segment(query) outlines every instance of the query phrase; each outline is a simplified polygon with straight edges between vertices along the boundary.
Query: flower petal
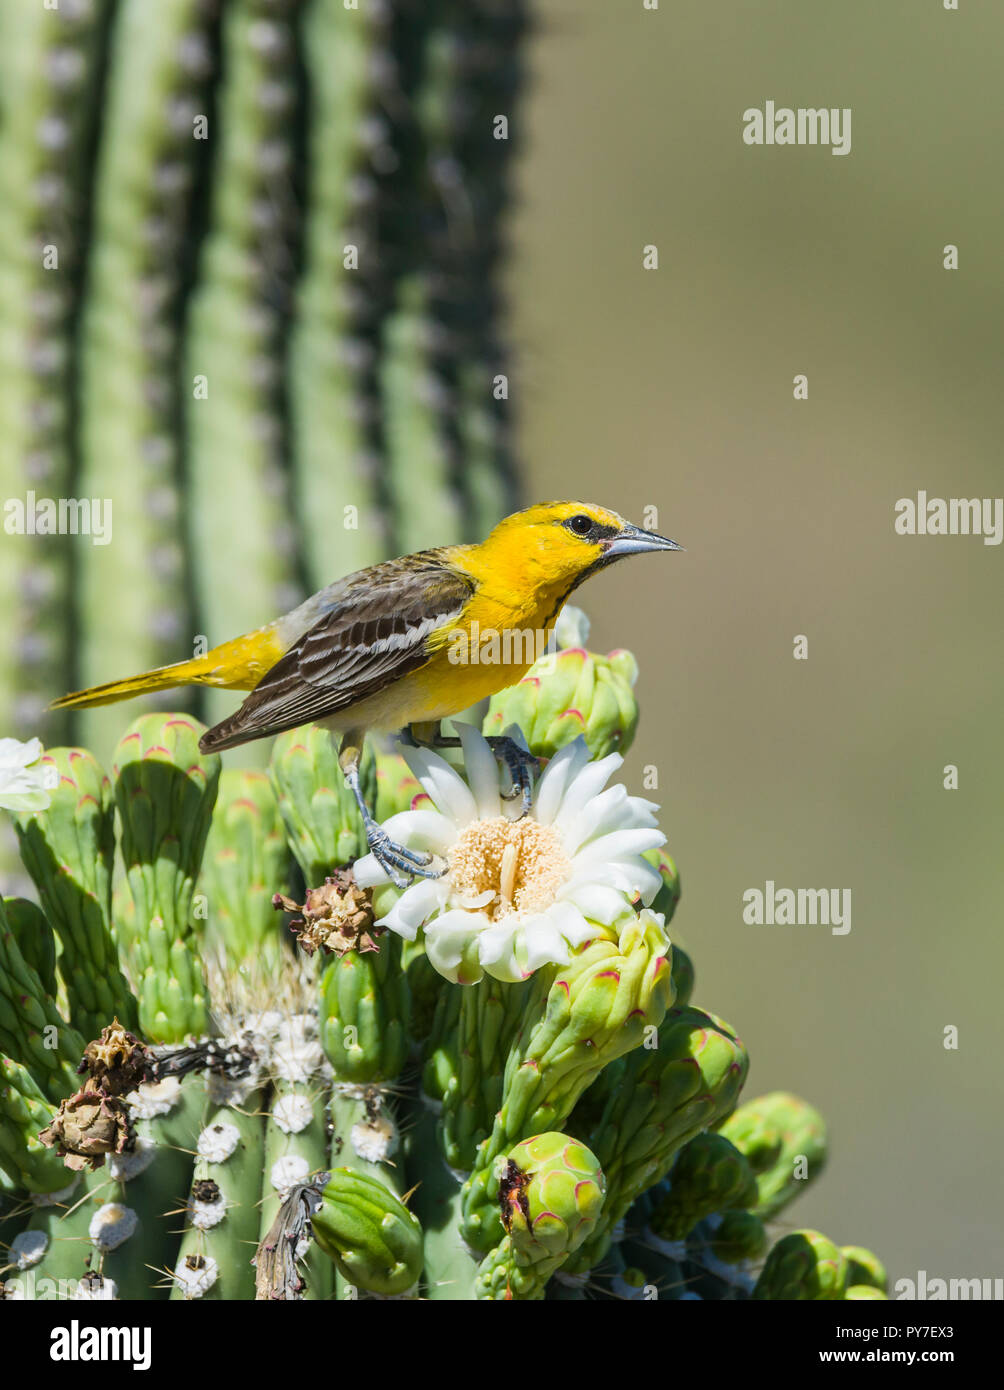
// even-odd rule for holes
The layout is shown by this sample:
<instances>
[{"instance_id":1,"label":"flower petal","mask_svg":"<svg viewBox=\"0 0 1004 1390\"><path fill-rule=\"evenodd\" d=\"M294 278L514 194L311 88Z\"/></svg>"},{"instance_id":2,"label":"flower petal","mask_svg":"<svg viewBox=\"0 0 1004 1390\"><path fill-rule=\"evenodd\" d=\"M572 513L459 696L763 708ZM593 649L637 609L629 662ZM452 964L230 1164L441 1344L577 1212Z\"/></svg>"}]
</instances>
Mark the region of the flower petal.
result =
<instances>
[{"instance_id":1,"label":"flower petal","mask_svg":"<svg viewBox=\"0 0 1004 1390\"><path fill-rule=\"evenodd\" d=\"M459 983L460 969L464 968L465 983L476 983L481 973L473 963L480 937L488 923L488 919L481 913L469 913L462 910L454 910L440 914L427 924L424 935L427 955L437 972L454 983Z\"/></svg>"},{"instance_id":2,"label":"flower petal","mask_svg":"<svg viewBox=\"0 0 1004 1390\"><path fill-rule=\"evenodd\" d=\"M451 721L461 740L466 775L475 800L478 819L495 819L501 816L501 800L499 790L499 774L498 763L487 741L477 728L460 720Z\"/></svg>"},{"instance_id":3,"label":"flower petal","mask_svg":"<svg viewBox=\"0 0 1004 1390\"><path fill-rule=\"evenodd\" d=\"M444 906L448 890L440 879L421 879L409 886L395 902L389 912L378 920L378 925L384 926L410 941L415 940L418 930L433 914Z\"/></svg>"},{"instance_id":4,"label":"flower petal","mask_svg":"<svg viewBox=\"0 0 1004 1390\"><path fill-rule=\"evenodd\" d=\"M41 741L36 737L24 742L10 737L0 738L0 768L25 768L38 761L43 751Z\"/></svg>"},{"instance_id":5,"label":"flower petal","mask_svg":"<svg viewBox=\"0 0 1004 1390\"><path fill-rule=\"evenodd\" d=\"M583 807L600 793L613 773L623 765L623 757L617 753L612 753L595 762L589 762L578 772L567 788L560 810L553 821L556 827L563 833Z\"/></svg>"},{"instance_id":6,"label":"flower petal","mask_svg":"<svg viewBox=\"0 0 1004 1390\"><path fill-rule=\"evenodd\" d=\"M665 843L666 837L657 827L649 828L642 827L617 830L590 841L572 860L574 870L586 861L586 856L595 863L611 862L640 856L643 851L659 847Z\"/></svg>"},{"instance_id":7,"label":"flower petal","mask_svg":"<svg viewBox=\"0 0 1004 1390\"><path fill-rule=\"evenodd\" d=\"M639 894L644 903L649 904L659 891L662 881L658 871L640 856L602 863L594 863L586 853L580 857L582 862L577 865L571 877L561 890L564 897L571 888L587 882L609 886L624 894L627 900L634 900Z\"/></svg>"},{"instance_id":8,"label":"flower petal","mask_svg":"<svg viewBox=\"0 0 1004 1390\"><path fill-rule=\"evenodd\" d=\"M438 810L450 818L457 827L463 827L476 818L477 810L473 794L459 774L442 758L430 750L403 745L401 751L409 767L430 797Z\"/></svg>"},{"instance_id":9,"label":"flower petal","mask_svg":"<svg viewBox=\"0 0 1004 1390\"><path fill-rule=\"evenodd\" d=\"M46 809L50 806L52 798L50 789L46 785L47 769L40 761L43 751L41 741L37 737L23 743L12 738L0 739L0 806L16 814L30 813Z\"/></svg>"},{"instance_id":10,"label":"flower petal","mask_svg":"<svg viewBox=\"0 0 1004 1390\"><path fill-rule=\"evenodd\" d=\"M487 973L497 980L513 983L525 978L526 972L521 969L515 953L518 920L515 914L509 914L486 928L479 938L478 945L479 960Z\"/></svg>"},{"instance_id":11,"label":"flower petal","mask_svg":"<svg viewBox=\"0 0 1004 1390\"><path fill-rule=\"evenodd\" d=\"M413 810L398 812L387 819L382 826L392 840L413 849L430 851L443 856L457 840L457 828L450 818L439 811L426 807L420 807Z\"/></svg>"},{"instance_id":12,"label":"flower petal","mask_svg":"<svg viewBox=\"0 0 1004 1390\"><path fill-rule=\"evenodd\" d=\"M379 863L371 852L355 861L352 866L353 876L356 882L360 887L367 888L385 885L391 881L387 872Z\"/></svg>"},{"instance_id":13,"label":"flower petal","mask_svg":"<svg viewBox=\"0 0 1004 1390\"><path fill-rule=\"evenodd\" d=\"M559 892L559 901L571 904L584 916L605 926L611 926L623 916L632 911L632 906L626 894L614 887L590 881L573 882L562 886Z\"/></svg>"},{"instance_id":14,"label":"flower petal","mask_svg":"<svg viewBox=\"0 0 1004 1390\"><path fill-rule=\"evenodd\" d=\"M584 738L580 736L561 748L549 761L538 783L534 805L534 817L542 824L550 825L560 810L566 791L573 780L589 762L589 751Z\"/></svg>"},{"instance_id":15,"label":"flower petal","mask_svg":"<svg viewBox=\"0 0 1004 1390\"><path fill-rule=\"evenodd\" d=\"M584 843L597 837L628 826L630 813L627 807L627 792L622 784L615 784L582 805L577 813L562 830L562 842L566 854L571 857L577 853Z\"/></svg>"}]
</instances>

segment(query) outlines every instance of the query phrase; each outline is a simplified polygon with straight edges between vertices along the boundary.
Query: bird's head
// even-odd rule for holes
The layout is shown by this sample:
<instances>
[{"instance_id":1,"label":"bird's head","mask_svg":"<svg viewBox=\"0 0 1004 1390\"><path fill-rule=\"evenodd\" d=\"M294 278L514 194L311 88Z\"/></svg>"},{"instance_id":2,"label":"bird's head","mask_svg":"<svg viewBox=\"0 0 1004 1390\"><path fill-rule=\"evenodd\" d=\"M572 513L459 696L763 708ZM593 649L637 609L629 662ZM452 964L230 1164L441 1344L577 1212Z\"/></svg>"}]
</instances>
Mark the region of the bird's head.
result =
<instances>
[{"instance_id":1,"label":"bird's head","mask_svg":"<svg viewBox=\"0 0 1004 1390\"><path fill-rule=\"evenodd\" d=\"M492 549L518 557L525 568L534 570L541 581L574 587L597 570L627 556L654 551L682 550L676 542L631 524L615 512L595 504L573 501L557 501L537 504L511 515L498 524L485 543Z\"/></svg>"}]
</instances>

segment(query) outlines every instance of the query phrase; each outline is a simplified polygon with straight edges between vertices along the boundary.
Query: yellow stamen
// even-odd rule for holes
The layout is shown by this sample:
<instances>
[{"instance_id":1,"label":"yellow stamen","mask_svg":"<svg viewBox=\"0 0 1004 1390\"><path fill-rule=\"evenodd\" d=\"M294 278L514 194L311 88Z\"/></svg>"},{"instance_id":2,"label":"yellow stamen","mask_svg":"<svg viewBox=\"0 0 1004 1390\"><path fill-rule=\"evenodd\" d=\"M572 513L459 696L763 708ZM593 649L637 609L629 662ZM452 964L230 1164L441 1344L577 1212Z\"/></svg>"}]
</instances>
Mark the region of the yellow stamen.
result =
<instances>
[{"instance_id":1,"label":"yellow stamen","mask_svg":"<svg viewBox=\"0 0 1004 1390\"><path fill-rule=\"evenodd\" d=\"M500 877L499 898L503 910L508 910L511 906L515 889L516 872L519 860L519 854L516 845L510 841L504 847L500 868Z\"/></svg>"},{"instance_id":2,"label":"yellow stamen","mask_svg":"<svg viewBox=\"0 0 1004 1390\"><path fill-rule=\"evenodd\" d=\"M490 891L495 896L481 909L495 921L512 913L531 914L542 912L554 902L557 891L569 875L571 867L557 831L528 817L517 820L500 817L474 822L466 827L448 854L452 893L461 898L476 898Z\"/></svg>"}]
</instances>

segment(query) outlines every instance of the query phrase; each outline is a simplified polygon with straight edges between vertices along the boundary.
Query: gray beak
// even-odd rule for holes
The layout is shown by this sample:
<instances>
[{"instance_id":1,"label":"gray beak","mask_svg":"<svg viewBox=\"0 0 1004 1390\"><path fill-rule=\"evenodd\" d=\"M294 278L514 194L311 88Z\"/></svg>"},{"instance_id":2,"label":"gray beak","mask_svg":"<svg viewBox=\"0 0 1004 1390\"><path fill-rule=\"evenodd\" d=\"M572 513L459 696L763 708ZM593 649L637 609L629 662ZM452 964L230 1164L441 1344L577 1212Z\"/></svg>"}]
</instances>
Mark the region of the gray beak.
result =
<instances>
[{"instance_id":1,"label":"gray beak","mask_svg":"<svg viewBox=\"0 0 1004 1390\"><path fill-rule=\"evenodd\" d=\"M615 558L652 551L675 550L685 549L672 540L629 524L609 544L606 549L606 557Z\"/></svg>"}]
</instances>

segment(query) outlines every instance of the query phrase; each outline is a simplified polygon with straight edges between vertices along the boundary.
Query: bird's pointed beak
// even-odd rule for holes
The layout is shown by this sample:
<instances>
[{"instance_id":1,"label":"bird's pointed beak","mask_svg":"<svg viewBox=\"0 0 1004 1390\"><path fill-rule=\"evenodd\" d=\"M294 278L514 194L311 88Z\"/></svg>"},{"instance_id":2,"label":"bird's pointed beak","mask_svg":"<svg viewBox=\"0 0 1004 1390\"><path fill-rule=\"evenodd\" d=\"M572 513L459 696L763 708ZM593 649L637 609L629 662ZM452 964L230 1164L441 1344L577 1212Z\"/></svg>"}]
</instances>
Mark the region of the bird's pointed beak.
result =
<instances>
[{"instance_id":1,"label":"bird's pointed beak","mask_svg":"<svg viewBox=\"0 0 1004 1390\"><path fill-rule=\"evenodd\" d=\"M684 548L674 541L660 535L629 524L608 544L606 552L608 557L615 558L652 551L671 550L683 550Z\"/></svg>"}]
</instances>

